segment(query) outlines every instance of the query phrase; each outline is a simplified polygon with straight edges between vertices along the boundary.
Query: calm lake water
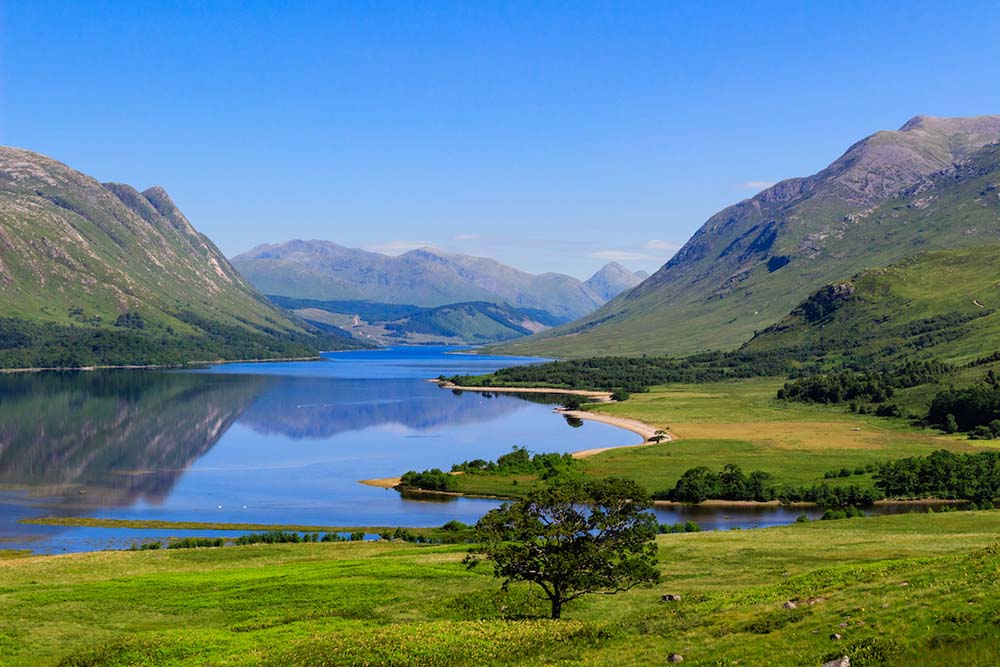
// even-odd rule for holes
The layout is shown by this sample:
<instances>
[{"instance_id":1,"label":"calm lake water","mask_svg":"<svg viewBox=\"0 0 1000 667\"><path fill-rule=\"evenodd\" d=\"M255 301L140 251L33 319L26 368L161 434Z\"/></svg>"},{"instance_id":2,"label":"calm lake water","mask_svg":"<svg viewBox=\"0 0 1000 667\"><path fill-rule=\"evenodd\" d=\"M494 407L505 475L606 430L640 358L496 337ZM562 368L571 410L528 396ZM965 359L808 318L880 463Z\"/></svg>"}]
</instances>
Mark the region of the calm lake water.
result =
<instances>
[{"instance_id":1,"label":"calm lake water","mask_svg":"<svg viewBox=\"0 0 1000 667\"><path fill-rule=\"evenodd\" d=\"M551 397L526 397L445 391L424 379L441 375L486 373L505 366L541 361L537 359L446 354L455 348L410 348L324 354L322 361L223 365L200 370L17 374L0 376L0 549L30 549L42 553L117 548L143 538L194 535L236 535L232 532L49 527L20 524L21 519L42 516L78 516L123 519L350 525L433 526L455 519L471 524L498 502L478 499L403 499L397 492L358 484L358 480L395 476L407 470L442 467L473 458L494 459L516 445L538 452L563 451L639 443L636 434L592 421L574 427L552 410ZM780 508L720 511L695 508L657 510L662 523L693 519L706 528L752 527L790 523L802 511Z\"/></svg>"}]
</instances>

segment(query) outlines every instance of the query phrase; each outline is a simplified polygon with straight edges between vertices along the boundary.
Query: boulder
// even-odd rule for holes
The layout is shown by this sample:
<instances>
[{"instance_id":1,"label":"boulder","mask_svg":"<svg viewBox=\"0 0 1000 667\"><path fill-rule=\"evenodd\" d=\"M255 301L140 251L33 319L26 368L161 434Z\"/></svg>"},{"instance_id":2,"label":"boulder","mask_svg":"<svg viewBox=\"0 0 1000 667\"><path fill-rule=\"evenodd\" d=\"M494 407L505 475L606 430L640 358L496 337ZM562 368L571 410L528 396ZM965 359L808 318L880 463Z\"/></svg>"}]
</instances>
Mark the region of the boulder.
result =
<instances>
[{"instance_id":1,"label":"boulder","mask_svg":"<svg viewBox=\"0 0 1000 667\"><path fill-rule=\"evenodd\" d=\"M842 637L842 635L838 633L834 633L830 635L830 639L833 640L840 640Z\"/></svg>"},{"instance_id":2,"label":"boulder","mask_svg":"<svg viewBox=\"0 0 1000 667\"><path fill-rule=\"evenodd\" d=\"M795 609L797 608L797 604L795 602L791 601L787 601L782 606L786 609Z\"/></svg>"},{"instance_id":3,"label":"boulder","mask_svg":"<svg viewBox=\"0 0 1000 667\"><path fill-rule=\"evenodd\" d=\"M667 662L672 663L677 663L682 662L684 658L680 655L675 653L671 653L667 658Z\"/></svg>"},{"instance_id":4,"label":"boulder","mask_svg":"<svg viewBox=\"0 0 1000 667\"><path fill-rule=\"evenodd\" d=\"M677 602L681 601L681 596L676 594L666 594L661 596L661 601L666 602Z\"/></svg>"},{"instance_id":5,"label":"boulder","mask_svg":"<svg viewBox=\"0 0 1000 667\"><path fill-rule=\"evenodd\" d=\"M842 656L842 657L823 663L822 667L850 667L851 662L848 656Z\"/></svg>"}]
</instances>

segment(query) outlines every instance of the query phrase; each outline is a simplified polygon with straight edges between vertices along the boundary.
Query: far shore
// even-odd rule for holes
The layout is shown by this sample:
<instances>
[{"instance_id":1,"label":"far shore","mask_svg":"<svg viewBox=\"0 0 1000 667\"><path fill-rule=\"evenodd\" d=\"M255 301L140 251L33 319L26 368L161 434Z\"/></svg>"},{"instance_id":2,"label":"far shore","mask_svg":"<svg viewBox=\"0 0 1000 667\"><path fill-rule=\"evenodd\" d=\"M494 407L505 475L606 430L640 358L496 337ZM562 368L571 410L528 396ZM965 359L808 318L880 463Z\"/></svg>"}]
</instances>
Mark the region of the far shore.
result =
<instances>
[{"instance_id":1,"label":"far shore","mask_svg":"<svg viewBox=\"0 0 1000 667\"><path fill-rule=\"evenodd\" d=\"M655 500L654 505L658 507L683 507L730 508L763 508L774 507L797 508L814 508L822 506L812 502L783 502L779 500L763 501L741 501L717 499L710 499L697 503L691 503L663 500ZM956 499L923 498L921 499L885 499L874 501L872 506L901 505L965 505L971 501Z\"/></svg>"},{"instance_id":2,"label":"far shore","mask_svg":"<svg viewBox=\"0 0 1000 667\"><path fill-rule=\"evenodd\" d=\"M6 368L0 369L0 374L51 372L54 371L62 372L77 371L90 372L100 370L155 370L188 368L190 367L222 365L240 363L260 363L306 361L315 361L321 359L320 355L307 357L250 359L224 359L196 361L191 361L175 364L123 365L100 365L77 367L46 367Z\"/></svg>"},{"instance_id":3,"label":"far shore","mask_svg":"<svg viewBox=\"0 0 1000 667\"><path fill-rule=\"evenodd\" d=\"M580 396L593 399L597 402L608 403L613 402L611 392L605 391L583 390L560 388L537 387L479 386L468 386L458 385L450 381L435 379L431 379L427 381L436 384L442 388L463 391L490 393L520 393L555 394Z\"/></svg>"}]
</instances>

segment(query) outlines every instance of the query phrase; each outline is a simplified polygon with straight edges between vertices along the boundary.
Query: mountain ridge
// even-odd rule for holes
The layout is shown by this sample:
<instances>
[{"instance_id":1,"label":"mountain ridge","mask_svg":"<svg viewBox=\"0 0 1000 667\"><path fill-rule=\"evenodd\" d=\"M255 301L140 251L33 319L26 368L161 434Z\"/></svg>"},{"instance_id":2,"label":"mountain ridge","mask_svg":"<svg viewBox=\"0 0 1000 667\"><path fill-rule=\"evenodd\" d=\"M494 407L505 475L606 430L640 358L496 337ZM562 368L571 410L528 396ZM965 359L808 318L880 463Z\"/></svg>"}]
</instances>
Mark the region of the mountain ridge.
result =
<instances>
[{"instance_id":1,"label":"mountain ridge","mask_svg":"<svg viewBox=\"0 0 1000 667\"><path fill-rule=\"evenodd\" d=\"M934 177L970 160L1000 138L1000 115L953 119L916 116L896 131L880 131L852 145L828 167L809 177L787 179L710 217L673 258L643 283L575 322L496 349L507 353L552 356L585 356L599 354L682 354L705 349L732 349L780 318L821 284L849 276L867 266L884 265L922 248L931 249L964 242L941 223L924 234L913 233L923 222L918 215L903 216L891 210L895 198L919 213L921 204L907 201L907 191L919 188L944 188ZM987 215L967 237L995 238L996 223ZM907 237L906 247L893 247L893 237Z\"/></svg>"},{"instance_id":2,"label":"mountain ridge","mask_svg":"<svg viewBox=\"0 0 1000 667\"><path fill-rule=\"evenodd\" d=\"M293 298L338 301L358 300L429 307L480 301L503 303L519 308L539 309L569 319L591 312L605 302L604 298L575 277L552 272L532 274L511 267L493 259L447 252L433 248L420 248L395 256L346 247L330 241L298 239L276 244L264 244L232 258L233 265L263 292Z\"/></svg>"},{"instance_id":3,"label":"mountain ridge","mask_svg":"<svg viewBox=\"0 0 1000 667\"><path fill-rule=\"evenodd\" d=\"M160 186L142 192L121 183L103 183L52 158L20 148L0 147L0 308L0 366L29 367L180 363L225 358L271 358L277 356L313 356L333 339L268 302L229 263L210 240L195 229ZM340 339L347 348L357 346L346 339Z\"/></svg>"}]
</instances>

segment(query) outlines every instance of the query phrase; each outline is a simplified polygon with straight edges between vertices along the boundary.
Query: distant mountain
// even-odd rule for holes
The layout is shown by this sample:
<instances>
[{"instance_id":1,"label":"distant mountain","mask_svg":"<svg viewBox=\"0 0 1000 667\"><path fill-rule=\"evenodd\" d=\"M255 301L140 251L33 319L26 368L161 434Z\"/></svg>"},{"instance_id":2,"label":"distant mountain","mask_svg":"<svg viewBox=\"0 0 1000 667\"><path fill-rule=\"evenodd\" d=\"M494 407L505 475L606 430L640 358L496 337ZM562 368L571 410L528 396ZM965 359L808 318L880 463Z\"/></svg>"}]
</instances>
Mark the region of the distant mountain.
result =
<instances>
[{"instance_id":1,"label":"distant mountain","mask_svg":"<svg viewBox=\"0 0 1000 667\"><path fill-rule=\"evenodd\" d=\"M276 308L239 275L209 239L198 233L160 187L140 192L129 186L115 183L103 184L50 158L21 149L0 146L0 366L68 366L118 364L174 363L197 360L310 356L320 347L357 345L346 338L333 338Z\"/></svg>"},{"instance_id":2,"label":"distant mountain","mask_svg":"<svg viewBox=\"0 0 1000 667\"><path fill-rule=\"evenodd\" d=\"M414 250L398 256L392 256L344 247L332 242L296 240L274 245L264 245L232 258L233 265L264 293L297 298L323 300L360 300L392 304L405 304L429 307L479 301L508 304L515 307L543 310L556 316L571 319L590 313L606 301L575 278L557 273L528 274L491 259L446 253L428 248Z\"/></svg>"},{"instance_id":3,"label":"distant mountain","mask_svg":"<svg viewBox=\"0 0 1000 667\"><path fill-rule=\"evenodd\" d=\"M637 285L649 275L643 271L641 275L630 271L616 262L610 262L603 267L586 281L584 282L584 286L603 300L608 301Z\"/></svg>"},{"instance_id":4,"label":"distant mountain","mask_svg":"<svg viewBox=\"0 0 1000 667\"><path fill-rule=\"evenodd\" d=\"M269 295L274 302L317 326L332 325L353 335L358 339L381 345L418 344L472 344L495 343L529 335L566 322L568 318L560 318L542 310L517 308L508 305L488 302L472 302L453 304L431 308L361 301L330 301L298 299L276 295Z\"/></svg>"},{"instance_id":5,"label":"distant mountain","mask_svg":"<svg viewBox=\"0 0 1000 667\"><path fill-rule=\"evenodd\" d=\"M552 356L588 356L598 354L679 354L705 349L731 349L781 318L816 289L870 267L885 266L920 251L995 242L1000 236L1000 217L996 193L1000 115L965 118L937 118L917 116L897 131L879 132L859 142L827 168L811 177L786 180L713 216L664 267L635 288L578 321L502 347L503 352Z\"/></svg>"}]
</instances>

